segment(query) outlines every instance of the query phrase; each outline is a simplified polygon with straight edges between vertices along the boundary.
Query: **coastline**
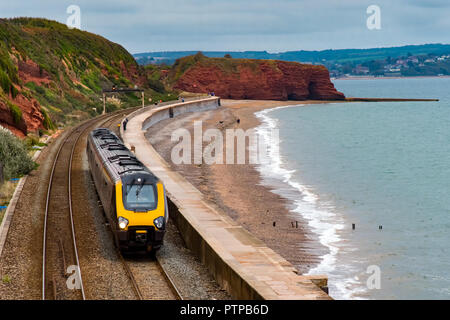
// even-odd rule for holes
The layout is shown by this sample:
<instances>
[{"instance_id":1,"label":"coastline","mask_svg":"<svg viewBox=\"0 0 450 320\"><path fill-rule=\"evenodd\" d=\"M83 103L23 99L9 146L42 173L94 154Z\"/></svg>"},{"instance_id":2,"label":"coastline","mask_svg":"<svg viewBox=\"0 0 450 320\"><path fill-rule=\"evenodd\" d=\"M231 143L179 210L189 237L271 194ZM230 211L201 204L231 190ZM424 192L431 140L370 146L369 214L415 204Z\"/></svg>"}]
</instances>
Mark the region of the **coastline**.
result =
<instances>
[{"instance_id":1,"label":"coastline","mask_svg":"<svg viewBox=\"0 0 450 320\"><path fill-rule=\"evenodd\" d=\"M374 80L395 79L413 79L434 78L450 78L450 76L448 75L444 75L442 76L391 76L362 76L351 76L347 77L331 78L332 82L334 80Z\"/></svg>"},{"instance_id":2,"label":"coastline","mask_svg":"<svg viewBox=\"0 0 450 320\"><path fill-rule=\"evenodd\" d=\"M171 141L170 136L174 129L181 128L188 129L192 134L194 121L203 121L203 131L212 128L223 130L233 128L239 128L244 130L256 128L261 125L261 121L254 113L264 110L291 105L300 105L324 103L333 103L337 101L275 101L243 100L222 100L222 108L215 110L185 115L161 122L152 127L147 131L146 136L161 156L171 165L172 169L180 173L206 196L211 204L228 215L292 264L300 274L305 274L320 264L324 255L328 254L328 249L321 244L316 234L311 230L307 220L303 219L298 213L294 212L295 204L274 192L276 187L263 182L263 178L260 171L255 165L247 164L234 165L226 164L201 165L191 164L174 165L170 159L172 147L177 143Z\"/></svg>"}]
</instances>

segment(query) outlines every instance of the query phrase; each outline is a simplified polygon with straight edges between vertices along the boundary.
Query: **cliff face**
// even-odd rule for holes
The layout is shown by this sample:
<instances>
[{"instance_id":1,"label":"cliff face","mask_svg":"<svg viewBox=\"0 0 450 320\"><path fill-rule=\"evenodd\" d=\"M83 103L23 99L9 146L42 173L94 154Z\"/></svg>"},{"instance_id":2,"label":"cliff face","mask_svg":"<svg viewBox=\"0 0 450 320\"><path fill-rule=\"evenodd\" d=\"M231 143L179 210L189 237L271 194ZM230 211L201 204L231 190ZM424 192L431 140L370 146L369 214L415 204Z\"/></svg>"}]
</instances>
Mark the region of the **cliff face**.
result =
<instances>
[{"instance_id":1,"label":"cliff face","mask_svg":"<svg viewBox=\"0 0 450 320\"><path fill-rule=\"evenodd\" d=\"M40 129L46 129L44 122L46 121L40 105L37 100L23 96L22 94L18 94L15 98L11 100L14 106L18 108L11 110L11 102L7 103L6 104L0 101L0 125L6 127L16 135L23 138L28 132L36 132Z\"/></svg>"},{"instance_id":2,"label":"cliff face","mask_svg":"<svg viewBox=\"0 0 450 320\"><path fill-rule=\"evenodd\" d=\"M212 92L224 98L239 99L284 100L303 100L307 99L328 100L341 100L345 98L344 94L337 91L330 80L328 71L324 66L300 64L301 63L270 60L258 60L223 58L208 58L200 54L179 59L175 64L170 75L174 84L174 88L189 92L201 93Z\"/></svg>"},{"instance_id":3,"label":"cliff face","mask_svg":"<svg viewBox=\"0 0 450 320\"><path fill-rule=\"evenodd\" d=\"M147 79L143 69L139 67L133 57L123 47L97 35L74 29L70 30L65 25L44 19L24 18L0 19L0 125L6 127L19 136L42 129L51 129L55 124L63 124L75 117L88 117L97 113L92 108L102 109L101 89L115 86L128 87L137 85L146 87ZM139 104L138 97L122 95L121 100L125 106Z\"/></svg>"},{"instance_id":4,"label":"cliff face","mask_svg":"<svg viewBox=\"0 0 450 320\"><path fill-rule=\"evenodd\" d=\"M20 137L24 137L26 132L27 132L27 127L23 119L18 120L18 121L14 119L14 117L10 110L9 106L5 103L1 101L0 102L0 126L2 126L10 130L11 132Z\"/></svg>"}]
</instances>

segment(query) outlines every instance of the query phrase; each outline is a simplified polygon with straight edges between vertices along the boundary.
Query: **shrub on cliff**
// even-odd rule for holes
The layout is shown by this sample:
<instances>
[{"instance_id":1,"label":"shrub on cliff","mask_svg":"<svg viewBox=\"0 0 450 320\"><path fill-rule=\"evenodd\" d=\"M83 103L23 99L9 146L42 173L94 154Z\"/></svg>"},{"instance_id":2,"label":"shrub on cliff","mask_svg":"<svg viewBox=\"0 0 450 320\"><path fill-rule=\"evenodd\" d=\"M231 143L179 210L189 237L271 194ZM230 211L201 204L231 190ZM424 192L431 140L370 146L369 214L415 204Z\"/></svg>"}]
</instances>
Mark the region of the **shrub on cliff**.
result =
<instances>
[{"instance_id":1,"label":"shrub on cliff","mask_svg":"<svg viewBox=\"0 0 450 320\"><path fill-rule=\"evenodd\" d=\"M12 103L8 102L8 106L11 113L13 117L15 123L19 125L22 120L22 112L18 106Z\"/></svg>"},{"instance_id":2,"label":"shrub on cliff","mask_svg":"<svg viewBox=\"0 0 450 320\"><path fill-rule=\"evenodd\" d=\"M159 93L163 93L165 92L165 88L162 82L157 80L149 79L148 82L149 87L155 91Z\"/></svg>"},{"instance_id":3,"label":"shrub on cliff","mask_svg":"<svg viewBox=\"0 0 450 320\"><path fill-rule=\"evenodd\" d=\"M56 129L55 125L53 123L45 110L42 107L41 112L44 117L44 121L43 124L45 129L52 130Z\"/></svg>"},{"instance_id":4,"label":"shrub on cliff","mask_svg":"<svg viewBox=\"0 0 450 320\"><path fill-rule=\"evenodd\" d=\"M4 178L9 179L14 177L18 177L26 174L35 168L35 164L32 160L28 154L27 149L24 143L19 139L6 130L0 127L0 160L3 164L4 168L3 167Z\"/></svg>"}]
</instances>

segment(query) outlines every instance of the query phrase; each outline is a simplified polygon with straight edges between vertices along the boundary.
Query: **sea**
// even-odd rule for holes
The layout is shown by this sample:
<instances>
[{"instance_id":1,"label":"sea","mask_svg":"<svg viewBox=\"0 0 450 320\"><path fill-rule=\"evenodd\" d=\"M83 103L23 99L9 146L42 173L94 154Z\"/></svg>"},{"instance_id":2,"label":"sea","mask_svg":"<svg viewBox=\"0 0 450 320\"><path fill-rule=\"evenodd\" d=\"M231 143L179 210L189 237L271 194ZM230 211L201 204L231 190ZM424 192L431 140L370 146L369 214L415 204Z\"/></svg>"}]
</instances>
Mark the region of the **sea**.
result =
<instances>
[{"instance_id":1,"label":"sea","mask_svg":"<svg viewBox=\"0 0 450 320\"><path fill-rule=\"evenodd\" d=\"M308 225L313 238L320 244L320 263L309 270L308 274L326 274L329 280L329 294L336 299L450 299L450 78L403 78L395 79L334 80L335 87L349 97L416 98L437 98L439 102L353 102L290 106L264 110L255 114L262 121L256 132L274 149L267 154L273 159L258 166L263 182L288 200L293 213ZM279 140L272 140L270 132L278 128Z\"/></svg>"}]
</instances>

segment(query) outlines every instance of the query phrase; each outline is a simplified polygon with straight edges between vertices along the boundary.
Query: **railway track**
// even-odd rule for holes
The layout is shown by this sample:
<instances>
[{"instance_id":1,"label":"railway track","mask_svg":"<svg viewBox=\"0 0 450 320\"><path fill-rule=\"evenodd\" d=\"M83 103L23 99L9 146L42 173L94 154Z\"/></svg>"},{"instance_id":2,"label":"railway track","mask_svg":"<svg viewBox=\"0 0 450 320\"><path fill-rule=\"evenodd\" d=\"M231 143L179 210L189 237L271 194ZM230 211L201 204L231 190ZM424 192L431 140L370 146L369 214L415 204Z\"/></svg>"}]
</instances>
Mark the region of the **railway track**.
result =
<instances>
[{"instance_id":1,"label":"railway track","mask_svg":"<svg viewBox=\"0 0 450 320\"><path fill-rule=\"evenodd\" d=\"M162 273L166 279L169 285L177 300L184 300L184 299L181 293L178 289L175 283L167 271L164 267L160 262L157 257L156 255L155 257L156 261Z\"/></svg>"},{"instance_id":2,"label":"railway track","mask_svg":"<svg viewBox=\"0 0 450 320\"><path fill-rule=\"evenodd\" d=\"M119 115L105 115L88 121L71 130L60 144L52 166L50 177L48 185L44 220L42 266L42 299L80 299L85 300L86 298L81 275L73 216L71 188L72 164L75 147L83 133L95 123L101 121L100 125L124 115L120 113Z\"/></svg>"},{"instance_id":3,"label":"railway track","mask_svg":"<svg viewBox=\"0 0 450 320\"><path fill-rule=\"evenodd\" d=\"M72 204L72 165L76 146L84 133L95 124L99 127L103 126L117 128L115 124L118 119L126 115L123 111L115 115L110 114L89 120L71 130L60 144L53 163L48 184L44 220L42 266L42 300L85 300L86 296L79 259ZM126 260L118 250L118 255L129 278L137 299L141 300L146 299L161 298L161 295L147 285L140 285L133 271L136 267L135 263ZM167 286L171 292L170 298L182 300L182 296L168 273L155 257L144 262L145 266L144 275L153 272L154 277L157 269L166 282Z\"/></svg>"},{"instance_id":4,"label":"railway track","mask_svg":"<svg viewBox=\"0 0 450 320\"><path fill-rule=\"evenodd\" d=\"M131 283L137 299L142 300L155 298L155 296L142 292L150 290L142 290L135 277L133 272L134 266L132 261L127 261L119 250L116 251L123 265L129 279ZM183 300L183 297L174 282L165 268L159 262L156 256L154 258L146 259L145 264L157 266L156 267L164 278L171 292L173 297L177 300ZM117 127L113 125L110 129L117 132Z\"/></svg>"},{"instance_id":5,"label":"railway track","mask_svg":"<svg viewBox=\"0 0 450 320\"><path fill-rule=\"evenodd\" d=\"M156 256L152 258L147 259L143 262L130 262L125 259L122 254L118 250L118 254L123 264L129 278L132 283L136 296L138 300L152 299L156 298L151 294L146 293L144 294L139 285L136 279L132 270L139 268L139 264L142 263L146 264L147 270L148 273L152 268L154 272L156 268L164 278L170 291L171 291L172 297L176 300L184 300L181 293L167 271L163 266L158 260ZM152 291L156 288L146 288L146 291Z\"/></svg>"}]
</instances>

